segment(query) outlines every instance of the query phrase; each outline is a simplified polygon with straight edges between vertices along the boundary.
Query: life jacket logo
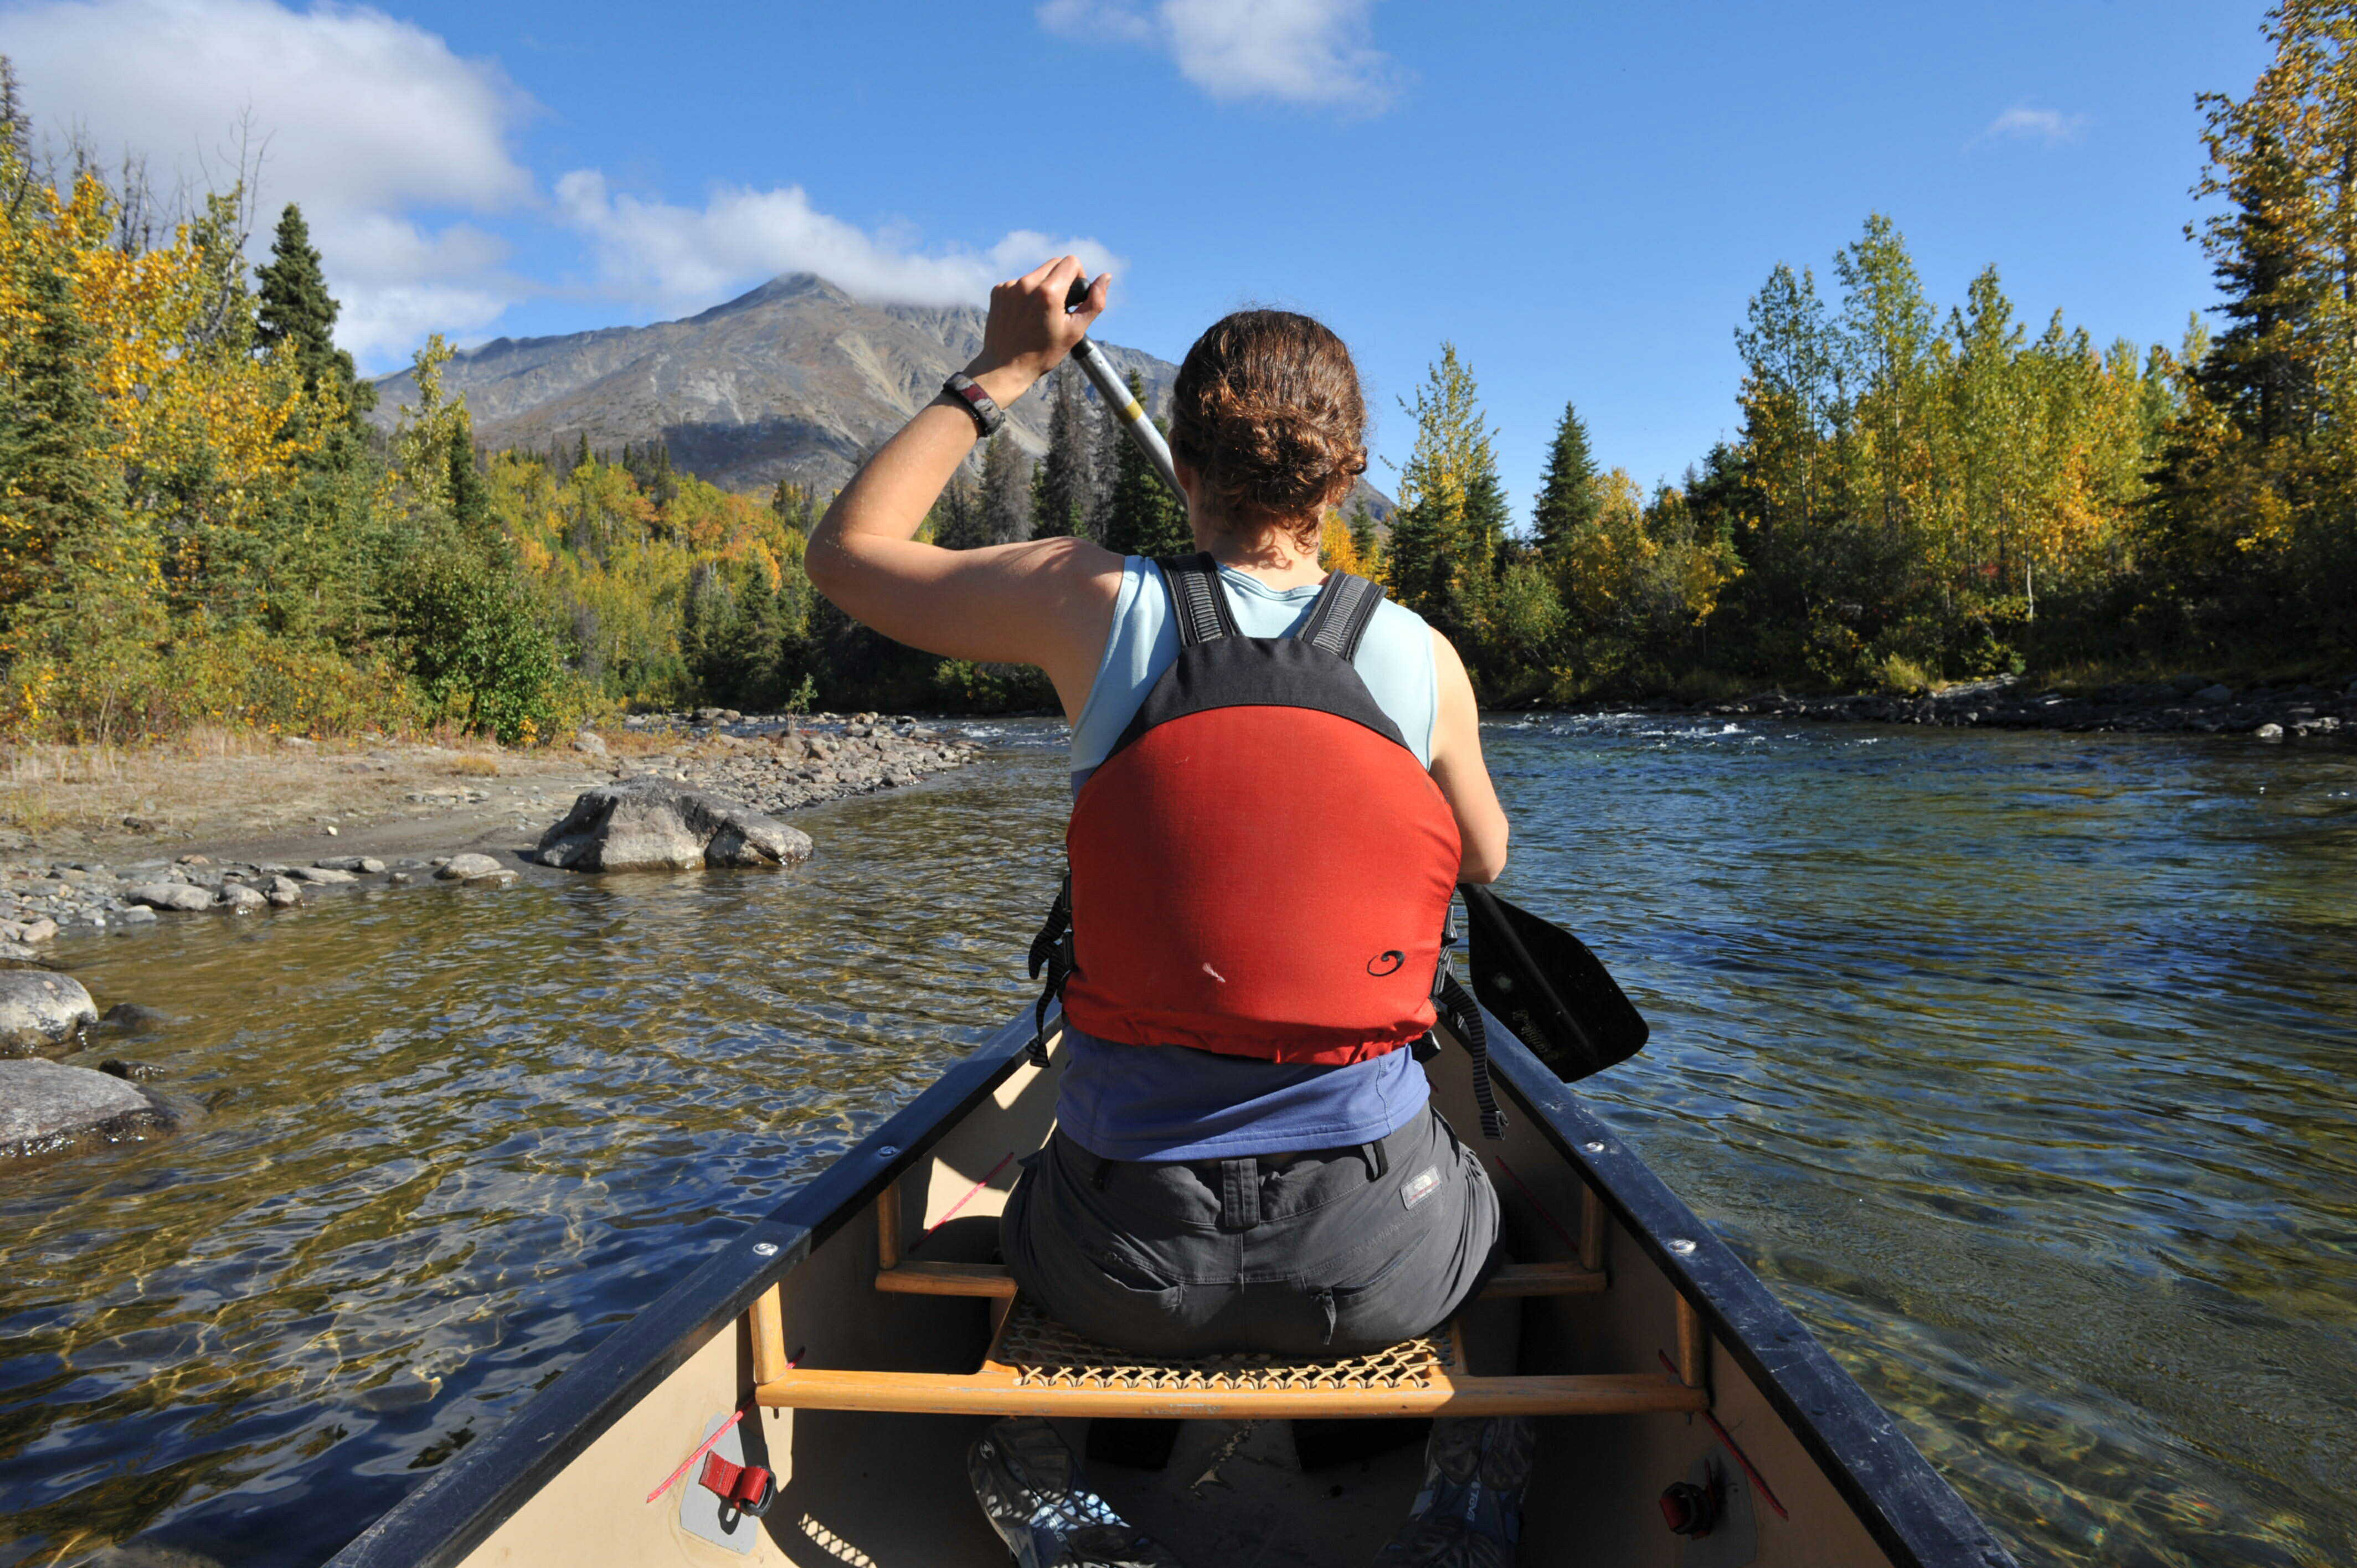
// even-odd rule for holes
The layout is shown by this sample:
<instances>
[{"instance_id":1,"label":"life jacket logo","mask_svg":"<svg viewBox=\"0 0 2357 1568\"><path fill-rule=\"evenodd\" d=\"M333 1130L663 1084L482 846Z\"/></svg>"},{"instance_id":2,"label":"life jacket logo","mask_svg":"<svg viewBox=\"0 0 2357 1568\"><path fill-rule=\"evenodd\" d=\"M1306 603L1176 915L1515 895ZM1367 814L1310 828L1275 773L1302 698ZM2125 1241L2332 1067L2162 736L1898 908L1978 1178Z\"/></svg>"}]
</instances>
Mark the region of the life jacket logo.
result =
<instances>
[{"instance_id":1,"label":"life jacket logo","mask_svg":"<svg viewBox=\"0 0 2357 1568\"><path fill-rule=\"evenodd\" d=\"M1389 950L1370 960L1365 970L1372 976L1379 978L1385 977L1398 971L1405 962L1405 953L1399 950Z\"/></svg>"}]
</instances>

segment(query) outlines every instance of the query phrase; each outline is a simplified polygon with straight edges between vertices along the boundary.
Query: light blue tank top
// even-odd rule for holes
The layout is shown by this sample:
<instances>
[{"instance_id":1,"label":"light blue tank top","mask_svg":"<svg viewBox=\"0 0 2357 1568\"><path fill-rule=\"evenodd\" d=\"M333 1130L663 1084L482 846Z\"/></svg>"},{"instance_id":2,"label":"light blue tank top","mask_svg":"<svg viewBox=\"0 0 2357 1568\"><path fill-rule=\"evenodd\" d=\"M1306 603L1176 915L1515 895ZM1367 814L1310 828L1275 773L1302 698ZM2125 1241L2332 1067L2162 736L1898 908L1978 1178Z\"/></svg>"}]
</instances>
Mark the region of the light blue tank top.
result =
<instances>
[{"instance_id":1,"label":"light blue tank top","mask_svg":"<svg viewBox=\"0 0 2357 1568\"><path fill-rule=\"evenodd\" d=\"M1289 1152L1372 1142L1390 1134L1420 1112L1429 1096L1422 1066L1405 1049L1342 1067L1285 1064L1172 1047L1138 1047L1068 1031L1070 1059L1063 1075L1057 1112L1060 1130L1101 1158L1133 1160L1191 1160ZM1178 640L1161 573L1149 560L1127 557L1104 655L1071 741L1074 792L1111 752L1154 683L1177 659ZM1437 690L1429 632L1420 616L1385 600L1371 620L1352 665L1421 763L1428 766ZM1316 585L1275 590L1239 570L1222 567L1220 577L1240 634L1272 639L1291 634L1306 618L1319 591Z\"/></svg>"}]
</instances>

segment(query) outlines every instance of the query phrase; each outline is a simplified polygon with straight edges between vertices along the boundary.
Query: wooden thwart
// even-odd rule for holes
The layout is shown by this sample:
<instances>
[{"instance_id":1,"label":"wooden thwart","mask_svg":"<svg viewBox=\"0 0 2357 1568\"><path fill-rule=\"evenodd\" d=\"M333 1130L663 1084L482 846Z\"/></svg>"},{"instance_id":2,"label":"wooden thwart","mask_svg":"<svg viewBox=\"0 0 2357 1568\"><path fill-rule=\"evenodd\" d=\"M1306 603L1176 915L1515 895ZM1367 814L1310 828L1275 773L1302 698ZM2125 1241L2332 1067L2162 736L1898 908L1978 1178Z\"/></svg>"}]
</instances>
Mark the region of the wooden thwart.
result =
<instances>
[{"instance_id":1,"label":"wooden thwart","mask_svg":"<svg viewBox=\"0 0 2357 1568\"><path fill-rule=\"evenodd\" d=\"M1415 1339L1369 1355L1329 1361L1301 1361L1255 1355L1178 1359L1144 1358L1089 1343L1024 1302L1017 1302L975 1372L943 1374L796 1368L756 1386L755 1398L762 1406L879 1412L1218 1419L1521 1414L1609 1414L1704 1410L1710 1401L1706 1391L1653 1373L1475 1377L1457 1371L1463 1359L1453 1326L1446 1340Z\"/></svg>"},{"instance_id":2,"label":"wooden thwart","mask_svg":"<svg viewBox=\"0 0 2357 1568\"><path fill-rule=\"evenodd\" d=\"M1609 1414L1702 1411L1708 1407L1708 1394L1658 1374L1634 1373L1459 1378L1425 1388L1380 1391L1311 1388L1199 1392L1178 1391L1019 1387L1007 1369L986 1364L974 1374L931 1374L801 1369L755 1390L757 1402L766 1407L898 1412L1197 1419L1364 1418L1435 1415Z\"/></svg>"},{"instance_id":3,"label":"wooden thwart","mask_svg":"<svg viewBox=\"0 0 2357 1568\"><path fill-rule=\"evenodd\" d=\"M1005 1264L920 1262L911 1259L878 1271L874 1288L890 1294L1012 1299L1017 1284ZM1481 1294L1485 1298L1598 1294L1608 1288L1607 1277L1600 1272L1566 1262L1503 1265L1495 1272Z\"/></svg>"}]
</instances>

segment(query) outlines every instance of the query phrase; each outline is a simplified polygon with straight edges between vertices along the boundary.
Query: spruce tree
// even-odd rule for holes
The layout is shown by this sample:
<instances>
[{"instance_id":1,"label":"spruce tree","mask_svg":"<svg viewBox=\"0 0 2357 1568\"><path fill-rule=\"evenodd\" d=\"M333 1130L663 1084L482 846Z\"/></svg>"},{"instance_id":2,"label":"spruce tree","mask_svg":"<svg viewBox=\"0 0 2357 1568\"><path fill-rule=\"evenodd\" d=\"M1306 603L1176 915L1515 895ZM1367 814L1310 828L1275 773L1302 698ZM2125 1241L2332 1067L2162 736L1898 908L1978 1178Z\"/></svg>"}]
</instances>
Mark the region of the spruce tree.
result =
<instances>
[{"instance_id":1,"label":"spruce tree","mask_svg":"<svg viewBox=\"0 0 2357 1568\"><path fill-rule=\"evenodd\" d=\"M2208 235L2222 301L2215 308L2231 325L2213 340L2195 376L2206 395L2228 412L2239 430L2266 443L2306 427L2315 382L2305 354L2320 291L2298 232L2288 218L2303 199L2300 177L2276 139L2262 132L2253 136L2222 183L2233 209Z\"/></svg>"},{"instance_id":2,"label":"spruce tree","mask_svg":"<svg viewBox=\"0 0 2357 1568\"><path fill-rule=\"evenodd\" d=\"M1376 521L1367 507L1363 498L1354 499L1348 522L1353 553L1358 560L1370 571L1377 570L1379 541Z\"/></svg>"},{"instance_id":3,"label":"spruce tree","mask_svg":"<svg viewBox=\"0 0 2357 1568\"><path fill-rule=\"evenodd\" d=\"M8 56L0 53L0 222L14 221L35 186L30 120L23 105L19 85Z\"/></svg>"},{"instance_id":4,"label":"spruce tree","mask_svg":"<svg viewBox=\"0 0 2357 1568\"><path fill-rule=\"evenodd\" d=\"M1485 446L1467 480L1465 506L1465 546L1477 580L1485 583L1493 576L1511 548L1507 533L1510 511L1492 455Z\"/></svg>"},{"instance_id":5,"label":"spruce tree","mask_svg":"<svg viewBox=\"0 0 2357 1568\"><path fill-rule=\"evenodd\" d=\"M980 496L972 479L963 471L952 477L931 512L933 543L946 549L967 549L990 542L983 525Z\"/></svg>"},{"instance_id":6,"label":"spruce tree","mask_svg":"<svg viewBox=\"0 0 2357 1568\"><path fill-rule=\"evenodd\" d=\"M1077 373L1068 361L1056 371L1047 454L1032 471L1032 538L1088 534L1091 519L1089 502L1092 488L1091 435L1084 398L1076 386Z\"/></svg>"},{"instance_id":7,"label":"spruce tree","mask_svg":"<svg viewBox=\"0 0 2357 1568\"><path fill-rule=\"evenodd\" d=\"M20 537L12 551L19 562L39 563L54 575L48 584L24 582L8 585L11 596L39 596L42 589L64 589L67 563L85 552L119 522L124 498L120 467L106 456L109 434L89 370L95 358L90 330L81 316L69 277L60 268L38 263L27 269L25 303L32 322L17 338L22 353L0 405L0 496Z\"/></svg>"},{"instance_id":8,"label":"spruce tree","mask_svg":"<svg viewBox=\"0 0 2357 1568\"><path fill-rule=\"evenodd\" d=\"M985 446L982 483L982 521L986 542L995 544L1017 542L1028 537L1029 521L1029 490L1025 456L1008 431L1001 429Z\"/></svg>"},{"instance_id":9,"label":"spruce tree","mask_svg":"<svg viewBox=\"0 0 2357 1568\"><path fill-rule=\"evenodd\" d=\"M283 211L274 237L272 261L258 270L257 342L267 352L283 342L291 343L307 391L316 395L327 388L344 402L352 420L375 405L375 388L358 379L350 354L335 347L331 333L340 308L328 290L318 252L311 245L307 226L297 205L290 202Z\"/></svg>"},{"instance_id":10,"label":"spruce tree","mask_svg":"<svg viewBox=\"0 0 2357 1568\"><path fill-rule=\"evenodd\" d=\"M1159 558L1195 553L1196 547L1182 502L1176 497L1135 440L1122 432L1114 456L1113 487L1107 499L1101 540L1106 548L1119 554ZM1127 381L1133 397L1144 400L1143 380L1133 371Z\"/></svg>"},{"instance_id":11,"label":"spruce tree","mask_svg":"<svg viewBox=\"0 0 2357 1568\"><path fill-rule=\"evenodd\" d=\"M453 518L470 537L486 537L492 530L490 494L479 471L469 422L462 409L453 434L448 458L450 507Z\"/></svg>"},{"instance_id":12,"label":"spruce tree","mask_svg":"<svg viewBox=\"0 0 2357 1568\"><path fill-rule=\"evenodd\" d=\"M1538 548L1552 555L1559 553L1567 541L1592 525L1600 506L1596 470L1587 429L1572 403L1566 403L1552 444L1533 516Z\"/></svg>"}]
</instances>

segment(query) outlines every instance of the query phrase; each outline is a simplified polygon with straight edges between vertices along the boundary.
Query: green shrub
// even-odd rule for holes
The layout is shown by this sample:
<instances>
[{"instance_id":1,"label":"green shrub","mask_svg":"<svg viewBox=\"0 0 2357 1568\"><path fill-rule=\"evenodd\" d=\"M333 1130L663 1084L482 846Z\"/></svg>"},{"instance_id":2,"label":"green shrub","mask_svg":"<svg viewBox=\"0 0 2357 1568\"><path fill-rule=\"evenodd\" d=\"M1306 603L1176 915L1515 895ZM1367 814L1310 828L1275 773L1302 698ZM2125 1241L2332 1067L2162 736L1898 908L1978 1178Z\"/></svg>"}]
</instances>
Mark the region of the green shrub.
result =
<instances>
[{"instance_id":1,"label":"green shrub","mask_svg":"<svg viewBox=\"0 0 2357 1568\"><path fill-rule=\"evenodd\" d=\"M424 701L433 716L490 731L504 744L533 741L548 735L555 724L558 670L554 639L537 612L533 598L507 564L458 544L431 545L410 562L393 595L394 621Z\"/></svg>"}]
</instances>

